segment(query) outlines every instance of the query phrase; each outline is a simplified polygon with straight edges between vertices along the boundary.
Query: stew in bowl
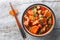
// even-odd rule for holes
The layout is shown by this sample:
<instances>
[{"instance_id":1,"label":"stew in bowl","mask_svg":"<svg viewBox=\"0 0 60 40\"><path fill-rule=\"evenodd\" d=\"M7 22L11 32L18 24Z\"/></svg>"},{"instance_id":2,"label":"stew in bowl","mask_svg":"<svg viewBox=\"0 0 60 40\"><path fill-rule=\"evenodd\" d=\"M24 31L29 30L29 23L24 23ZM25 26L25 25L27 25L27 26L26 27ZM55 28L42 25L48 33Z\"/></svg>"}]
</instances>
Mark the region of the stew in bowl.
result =
<instances>
[{"instance_id":1,"label":"stew in bowl","mask_svg":"<svg viewBox=\"0 0 60 40\"><path fill-rule=\"evenodd\" d=\"M24 12L22 18L22 23L25 30L30 34L34 36L43 36L51 32L55 24L55 16L53 11L47 6L43 4L36 4L29 6Z\"/></svg>"}]
</instances>

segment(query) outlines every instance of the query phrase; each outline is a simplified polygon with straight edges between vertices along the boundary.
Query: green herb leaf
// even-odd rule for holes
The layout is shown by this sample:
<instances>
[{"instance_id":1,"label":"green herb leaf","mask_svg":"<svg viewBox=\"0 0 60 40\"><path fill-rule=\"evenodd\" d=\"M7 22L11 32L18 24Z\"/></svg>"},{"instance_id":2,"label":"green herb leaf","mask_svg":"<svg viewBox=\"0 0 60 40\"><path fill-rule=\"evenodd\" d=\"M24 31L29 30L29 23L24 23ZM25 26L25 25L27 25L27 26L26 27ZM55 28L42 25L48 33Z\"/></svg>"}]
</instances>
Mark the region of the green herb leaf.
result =
<instances>
[{"instance_id":1,"label":"green herb leaf","mask_svg":"<svg viewBox=\"0 0 60 40\"><path fill-rule=\"evenodd\" d=\"M52 27L52 24L49 24L49 27Z\"/></svg>"},{"instance_id":2,"label":"green herb leaf","mask_svg":"<svg viewBox=\"0 0 60 40\"><path fill-rule=\"evenodd\" d=\"M35 13L33 14L34 18L37 14Z\"/></svg>"},{"instance_id":3,"label":"green herb leaf","mask_svg":"<svg viewBox=\"0 0 60 40\"><path fill-rule=\"evenodd\" d=\"M38 8L34 7L32 9L34 13L33 16L36 16L37 14L36 15L37 9Z\"/></svg>"},{"instance_id":4,"label":"green herb leaf","mask_svg":"<svg viewBox=\"0 0 60 40\"><path fill-rule=\"evenodd\" d=\"M43 15L39 15L39 19L44 17L43 16Z\"/></svg>"},{"instance_id":5,"label":"green herb leaf","mask_svg":"<svg viewBox=\"0 0 60 40\"><path fill-rule=\"evenodd\" d=\"M47 18L48 22L50 20L52 15L48 17Z\"/></svg>"},{"instance_id":6,"label":"green herb leaf","mask_svg":"<svg viewBox=\"0 0 60 40\"><path fill-rule=\"evenodd\" d=\"M34 21L35 20L33 16L32 20Z\"/></svg>"}]
</instances>

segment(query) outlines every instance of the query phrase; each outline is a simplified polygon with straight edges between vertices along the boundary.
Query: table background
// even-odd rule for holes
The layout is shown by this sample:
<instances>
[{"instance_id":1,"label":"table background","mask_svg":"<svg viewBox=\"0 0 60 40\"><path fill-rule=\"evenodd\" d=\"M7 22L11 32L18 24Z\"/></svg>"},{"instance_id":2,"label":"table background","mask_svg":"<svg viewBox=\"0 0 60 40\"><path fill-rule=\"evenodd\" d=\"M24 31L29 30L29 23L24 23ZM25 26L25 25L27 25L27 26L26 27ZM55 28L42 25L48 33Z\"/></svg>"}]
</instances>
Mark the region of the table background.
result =
<instances>
[{"instance_id":1,"label":"table background","mask_svg":"<svg viewBox=\"0 0 60 40\"><path fill-rule=\"evenodd\" d=\"M10 14L9 16L10 5L9 7L9 2L11 2L15 8L17 8L19 11L18 17L22 25L21 19L24 11L27 7L28 7L33 4L39 3L44 4L48 6L54 11L56 18L56 25L53 30L52 32L45 36L41 37L34 37L25 32L27 36L28 37L24 40L60 40L60 1L58 0L0 0L0 40L23 40L23 38L22 38L18 28L16 24L15 20Z\"/></svg>"}]
</instances>

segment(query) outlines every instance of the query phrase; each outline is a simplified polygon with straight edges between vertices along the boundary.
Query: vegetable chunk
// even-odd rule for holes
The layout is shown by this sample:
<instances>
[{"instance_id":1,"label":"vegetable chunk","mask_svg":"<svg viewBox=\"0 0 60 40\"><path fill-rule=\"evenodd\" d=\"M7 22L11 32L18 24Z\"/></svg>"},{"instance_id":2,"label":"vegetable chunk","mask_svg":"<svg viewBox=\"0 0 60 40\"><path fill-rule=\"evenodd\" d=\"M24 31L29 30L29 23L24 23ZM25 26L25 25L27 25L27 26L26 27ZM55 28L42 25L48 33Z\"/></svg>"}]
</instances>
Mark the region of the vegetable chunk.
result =
<instances>
[{"instance_id":1,"label":"vegetable chunk","mask_svg":"<svg viewBox=\"0 0 60 40\"><path fill-rule=\"evenodd\" d=\"M39 26L32 26L30 29L31 32L33 33L37 33L37 32L39 28Z\"/></svg>"}]
</instances>

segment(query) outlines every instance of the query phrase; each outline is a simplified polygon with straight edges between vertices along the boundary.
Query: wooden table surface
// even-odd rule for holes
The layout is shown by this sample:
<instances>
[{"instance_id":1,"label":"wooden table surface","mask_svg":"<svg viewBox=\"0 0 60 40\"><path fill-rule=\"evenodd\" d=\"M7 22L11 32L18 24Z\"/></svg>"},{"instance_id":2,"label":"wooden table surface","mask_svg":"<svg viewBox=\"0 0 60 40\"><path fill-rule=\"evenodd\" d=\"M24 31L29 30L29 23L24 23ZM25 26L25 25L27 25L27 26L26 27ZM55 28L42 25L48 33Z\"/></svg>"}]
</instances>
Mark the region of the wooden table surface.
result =
<instances>
[{"instance_id":1,"label":"wooden table surface","mask_svg":"<svg viewBox=\"0 0 60 40\"><path fill-rule=\"evenodd\" d=\"M52 32L45 36L41 37L34 37L25 32L27 36L28 37L24 40L60 40L60 1L58 0L49 0L51 1L47 0L1 0L0 3L0 40L23 40L23 38L22 38L18 28L16 24L15 20L10 14L9 16L10 5L9 7L9 2L11 2L15 8L17 8L19 11L18 17L22 25L21 19L23 14L23 13L27 7L31 6L30 5L38 3L47 5L48 6L53 10L56 18L56 25L53 30Z\"/></svg>"}]
</instances>

